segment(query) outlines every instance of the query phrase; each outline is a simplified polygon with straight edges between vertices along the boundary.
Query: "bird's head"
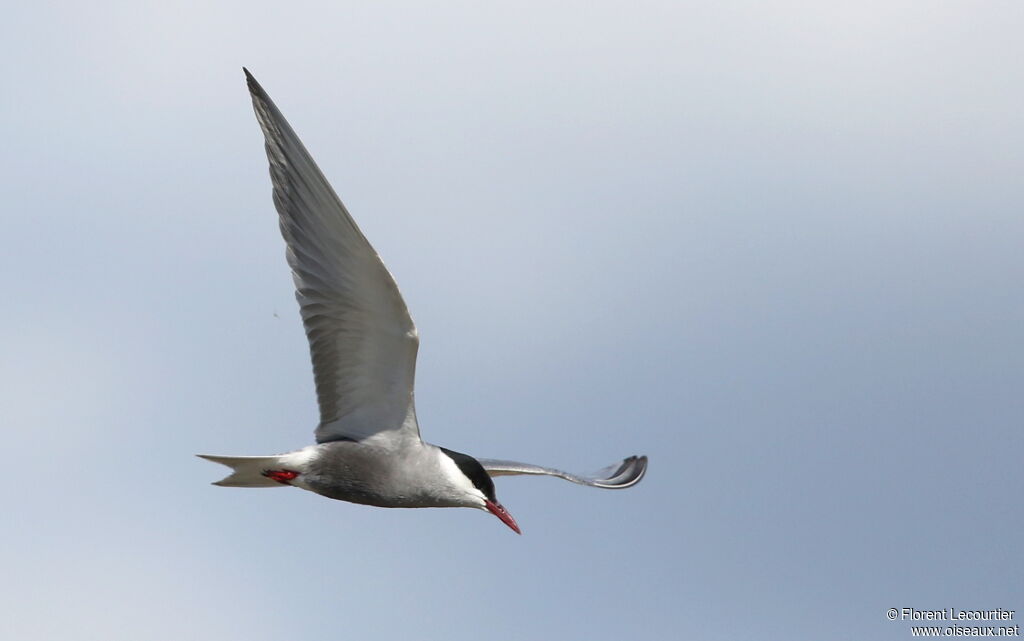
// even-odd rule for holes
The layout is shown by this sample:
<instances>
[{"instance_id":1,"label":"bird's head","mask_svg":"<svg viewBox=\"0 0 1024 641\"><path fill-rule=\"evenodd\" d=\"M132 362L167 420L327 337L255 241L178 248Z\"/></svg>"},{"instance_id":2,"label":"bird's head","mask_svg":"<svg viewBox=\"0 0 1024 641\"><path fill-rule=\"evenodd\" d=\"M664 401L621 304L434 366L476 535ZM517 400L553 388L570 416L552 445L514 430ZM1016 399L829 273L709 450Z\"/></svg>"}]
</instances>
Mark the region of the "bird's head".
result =
<instances>
[{"instance_id":1,"label":"bird's head","mask_svg":"<svg viewBox=\"0 0 1024 641\"><path fill-rule=\"evenodd\" d=\"M516 533L521 535L521 531L512 515L497 501L493 482L490 476L479 462L473 457L444 448L439 448L442 454L442 459L450 460L453 465L444 465L452 484L462 493L461 504L470 507L474 507L491 512Z\"/></svg>"}]
</instances>

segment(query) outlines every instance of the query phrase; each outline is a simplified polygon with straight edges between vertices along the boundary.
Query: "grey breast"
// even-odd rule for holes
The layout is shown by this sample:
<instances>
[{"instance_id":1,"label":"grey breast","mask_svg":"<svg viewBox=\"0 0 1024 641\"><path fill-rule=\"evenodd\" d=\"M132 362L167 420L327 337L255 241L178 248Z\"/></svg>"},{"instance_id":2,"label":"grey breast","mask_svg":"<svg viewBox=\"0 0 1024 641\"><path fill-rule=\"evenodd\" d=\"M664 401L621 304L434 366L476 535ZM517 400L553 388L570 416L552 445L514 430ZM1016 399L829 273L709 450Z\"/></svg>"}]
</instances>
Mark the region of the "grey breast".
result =
<instances>
[{"instance_id":1,"label":"grey breast","mask_svg":"<svg viewBox=\"0 0 1024 641\"><path fill-rule=\"evenodd\" d=\"M430 480L441 471L434 469L436 459L423 447L400 451L353 441L332 441L321 445L322 452L310 463L303 480L314 492L333 499L382 507L443 507L433 495Z\"/></svg>"}]
</instances>

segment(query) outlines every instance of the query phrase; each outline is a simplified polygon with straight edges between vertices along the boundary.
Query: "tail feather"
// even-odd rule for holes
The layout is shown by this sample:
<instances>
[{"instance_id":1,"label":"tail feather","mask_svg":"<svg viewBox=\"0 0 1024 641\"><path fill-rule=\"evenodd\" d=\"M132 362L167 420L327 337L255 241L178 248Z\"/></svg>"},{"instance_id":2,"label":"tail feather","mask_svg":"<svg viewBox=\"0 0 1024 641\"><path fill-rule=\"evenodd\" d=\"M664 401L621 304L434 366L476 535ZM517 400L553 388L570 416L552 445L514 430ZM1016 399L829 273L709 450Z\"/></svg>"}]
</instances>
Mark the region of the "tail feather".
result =
<instances>
[{"instance_id":1,"label":"tail feather","mask_svg":"<svg viewBox=\"0 0 1024 641\"><path fill-rule=\"evenodd\" d=\"M196 455L201 458L230 467L234 472L221 480L213 483L214 485L230 487L287 487L271 478L264 476L264 472L280 468L281 456L251 456L237 457L206 455Z\"/></svg>"}]
</instances>

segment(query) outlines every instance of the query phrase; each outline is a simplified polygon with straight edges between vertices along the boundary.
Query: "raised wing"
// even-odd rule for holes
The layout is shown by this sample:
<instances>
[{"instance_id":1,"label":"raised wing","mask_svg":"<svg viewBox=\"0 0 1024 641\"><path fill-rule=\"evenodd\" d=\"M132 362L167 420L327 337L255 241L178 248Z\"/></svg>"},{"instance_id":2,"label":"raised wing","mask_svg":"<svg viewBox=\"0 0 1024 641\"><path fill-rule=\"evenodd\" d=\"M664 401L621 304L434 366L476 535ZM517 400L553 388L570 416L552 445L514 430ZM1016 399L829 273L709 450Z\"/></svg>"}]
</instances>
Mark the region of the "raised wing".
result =
<instances>
[{"instance_id":1,"label":"raised wing","mask_svg":"<svg viewBox=\"0 0 1024 641\"><path fill-rule=\"evenodd\" d=\"M481 464L491 477L510 475L546 475L555 476L578 484L607 489L623 489L633 486L643 478L647 467L647 456L631 456L618 463L607 467L591 475L577 475L556 469L511 461L488 459L478 459Z\"/></svg>"},{"instance_id":2,"label":"raised wing","mask_svg":"<svg viewBox=\"0 0 1024 641\"><path fill-rule=\"evenodd\" d=\"M346 439L362 439L382 432L395 431L394 435L420 438L412 400L418 339L417 331L394 280L277 107L250 73L245 70L255 112L264 134L273 187L273 200L278 211L301 314L310 345L320 416L316 437L318 442Z\"/></svg>"}]
</instances>

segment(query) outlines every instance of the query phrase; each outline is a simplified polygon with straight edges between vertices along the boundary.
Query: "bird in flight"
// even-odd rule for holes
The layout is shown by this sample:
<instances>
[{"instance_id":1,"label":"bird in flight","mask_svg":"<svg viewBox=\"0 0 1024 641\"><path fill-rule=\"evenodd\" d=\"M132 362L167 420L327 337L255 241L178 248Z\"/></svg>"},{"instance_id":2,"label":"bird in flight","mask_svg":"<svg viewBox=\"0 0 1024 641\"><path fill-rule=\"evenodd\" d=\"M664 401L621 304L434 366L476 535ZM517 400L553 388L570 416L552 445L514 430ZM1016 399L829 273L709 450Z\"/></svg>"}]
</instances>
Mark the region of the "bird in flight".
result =
<instances>
[{"instance_id":1,"label":"bird in flight","mask_svg":"<svg viewBox=\"0 0 1024 641\"><path fill-rule=\"evenodd\" d=\"M522 533L513 517L496 498L492 477L508 475L550 475L587 486L610 489L628 488L639 482L647 469L647 456L631 456L592 475L578 475L551 468L505 460L476 458L422 441L414 407L414 375L419 340L417 331L394 279L276 106L248 70L244 70L257 119L264 134L276 207L312 359L321 422L315 430L316 444L278 456L198 456L232 468L232 473L214 485L234 487L297 487L334 499L382 507L467 507L489 511L515 532Z\"/></svg>"}]
</instances>

